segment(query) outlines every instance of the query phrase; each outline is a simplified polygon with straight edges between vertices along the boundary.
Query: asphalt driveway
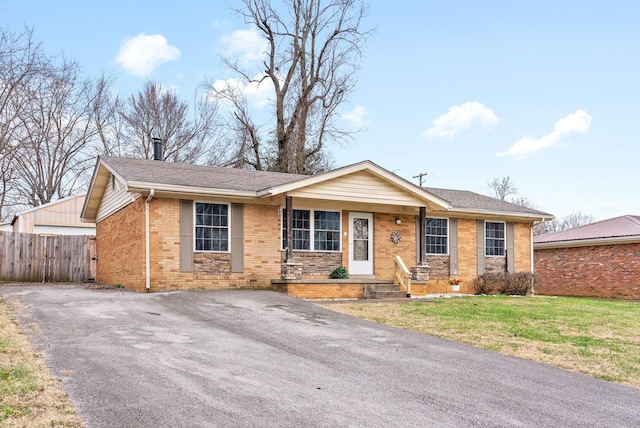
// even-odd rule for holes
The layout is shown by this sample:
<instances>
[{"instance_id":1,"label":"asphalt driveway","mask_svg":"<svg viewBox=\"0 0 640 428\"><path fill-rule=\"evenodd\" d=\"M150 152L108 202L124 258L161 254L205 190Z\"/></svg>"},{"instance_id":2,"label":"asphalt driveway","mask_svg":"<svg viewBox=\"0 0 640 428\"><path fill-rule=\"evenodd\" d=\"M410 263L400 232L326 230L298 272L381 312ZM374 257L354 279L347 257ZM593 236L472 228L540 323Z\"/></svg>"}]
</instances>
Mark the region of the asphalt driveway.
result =
<instances>
[{"instance_id":1,"label":"asphalt driveway","mask_svg":"<svg viewBox=\"0 0 640 428\"><path fill-rule=\"evenodd\" d=\"M640 427L640 391L555 368L353 318L283 294L266 291L201 291L142 294L119 290L91 290L79 285L23 286L0 285L0 293L16 310L16 315L33 335L38 347L43 350L52 372L58 377L89 427L360 427L587 427Z\"/></svg>"}]
</instances>

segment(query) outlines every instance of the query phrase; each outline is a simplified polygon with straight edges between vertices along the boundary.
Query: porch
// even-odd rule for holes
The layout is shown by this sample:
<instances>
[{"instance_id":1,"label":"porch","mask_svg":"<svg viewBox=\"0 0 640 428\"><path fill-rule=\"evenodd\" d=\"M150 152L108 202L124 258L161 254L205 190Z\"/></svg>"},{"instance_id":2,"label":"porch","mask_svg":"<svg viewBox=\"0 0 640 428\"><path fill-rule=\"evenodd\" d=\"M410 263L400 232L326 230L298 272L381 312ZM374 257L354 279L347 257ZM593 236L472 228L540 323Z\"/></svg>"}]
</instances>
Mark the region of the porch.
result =
<instances>
[{"instance_id":1,"label":"porch","mask_svg":"<svg viewBox=\"0 0 640 428\"><path fill-rule=\"evenodd\" d=\"M324 278L302 278L302 264L291 262L282 264L282 275L280 279L272 279L271 283L273 288L299 298L312 299L372 299L390 297L411 297L414 290L420 293L428 286L429 274L429 267L425 264L408 268L399 256L394 256L393 279L378 278L368 275L353 275L346 279Z\"/></svg>"}]
</instances>

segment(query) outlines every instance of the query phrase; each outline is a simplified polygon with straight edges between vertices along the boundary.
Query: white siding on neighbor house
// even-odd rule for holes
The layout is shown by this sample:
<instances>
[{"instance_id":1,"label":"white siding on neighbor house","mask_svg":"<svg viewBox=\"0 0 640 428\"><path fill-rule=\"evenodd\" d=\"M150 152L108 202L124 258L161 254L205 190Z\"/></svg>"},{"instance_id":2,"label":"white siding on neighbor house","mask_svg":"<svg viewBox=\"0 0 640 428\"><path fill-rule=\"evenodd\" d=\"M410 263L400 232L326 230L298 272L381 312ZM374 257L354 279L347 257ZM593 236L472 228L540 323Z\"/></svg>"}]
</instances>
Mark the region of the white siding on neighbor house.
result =
<instances>
[{"instance_id":1,"label":"white siding on neighbor house","mask_svg":"<svg viewBox=\"0 0 640 428\"><path fill-rule=\"evenodd\" d=\"M420 207L425 206L425 202L405 190L395 186L387 181L365 171L361 171L294 191L287 193L291 196L303 198L333 200L381 204L387 204Z\"/></svg>"},{"instance_id":2,"label":"white siding on neighbor house","mask_svg":"<svg viewBox=\"0 0 640 428\"><path fill-rule=\"evenodd\" d=\"M35 225L32 233L39 234L68 235L95 235L96 231L96 227L85 227L63 226L39 225Z\"/></svg>"},{"instance_id":3,"label":"white siding on neighbor house","mask_svg":"<svg viewBox=\"0 0 640 428\"><path fill-rule=\"evenodd\" d=\"M68 197L36 207L30 209L17 214L13 222L13 232L28 233L39 233L35 228L42 227L59 227L88 228L96 226L90 223L82 223L80 216L85 197L84 195ZM89 232L86 234L93 234Z\"/></svg>"},{"instance_id":4,"label":"white siding on neighbor house","mask_svg":"<svg viewBox=\"0 0 640 428\"><path fill-rule=\"evenodd\" d=\"M133 202L139 195L127 192L125 186L117 180L112 181L112 177L110 177L100 203L96 218L96 222L98 222Z\"/></svg>"}]
</instances>

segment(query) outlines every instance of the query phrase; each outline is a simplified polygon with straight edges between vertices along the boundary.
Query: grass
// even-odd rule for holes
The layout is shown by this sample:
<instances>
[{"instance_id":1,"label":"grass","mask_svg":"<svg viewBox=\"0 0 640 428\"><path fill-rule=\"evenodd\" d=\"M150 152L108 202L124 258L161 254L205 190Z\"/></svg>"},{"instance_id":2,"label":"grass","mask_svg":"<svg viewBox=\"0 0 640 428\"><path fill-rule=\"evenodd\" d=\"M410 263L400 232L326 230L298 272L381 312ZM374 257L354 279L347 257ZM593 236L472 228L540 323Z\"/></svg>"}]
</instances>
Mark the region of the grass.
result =
<instances>
[{"instance_id":1,"label":"grass","mask_svg":"<svg viewBox=\"0 0 640 428\"><path fill-rule=\"evenodd\" d=\"M0 426L5 427L80 427L84 426L71 401L63 391L59 381L50 375L46 364L41 354L37 352L27 336L17 323L5 301L0 298Z\"/></svg>"},{"instance_id":2,"label":"grass","mask_svg":"<svg viewBox=\"0 0 640 428\"><path fill-rule=\"evenodd\" d=\"M576 298L481 296L394 303L349 303L324 305L330 309L378 322L461 342L513 356L532 360L634 387L640 388L640 303L632 301Z\"/></svg>"}]
</instances>

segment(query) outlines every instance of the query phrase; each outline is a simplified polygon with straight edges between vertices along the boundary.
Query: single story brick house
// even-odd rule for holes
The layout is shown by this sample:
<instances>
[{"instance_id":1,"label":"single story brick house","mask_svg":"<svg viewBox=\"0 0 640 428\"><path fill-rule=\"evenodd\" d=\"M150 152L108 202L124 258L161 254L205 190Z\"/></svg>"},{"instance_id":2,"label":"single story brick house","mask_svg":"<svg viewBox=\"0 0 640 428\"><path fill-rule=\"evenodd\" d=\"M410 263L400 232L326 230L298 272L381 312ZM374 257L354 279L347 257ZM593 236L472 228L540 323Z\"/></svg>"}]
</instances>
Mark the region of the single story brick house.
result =
<instances>
[{"instance_id":1,"label":"single story brick house","mask_svg":"<svg viewBox=\"0 0 640 428\"><path fill-rule=\"evenodd\" d=\"M180 289L248 288L275 288L303 298L361 298L366 284L381 282L397 282L413 296L450 291L448 278L462 279L461 293L473 293L473 278L486 271L533 271L532 225L553 217L549 214L467 191L418 187L368 160L313 176L300 175L113 157L99 157L81 214L82 220L97 223L97 281L141 291ZM342 265L348 269L349 279L329 279L330 273Z\"/></svg>"},{"instance_id":2,"label":"single story brick house","mask_svg":"<svg viewBox=\"0 0 640 428\"><path fill-rule=\"evenodd\" d=\"M541 235L534 237L535 269L541 279L541 283L536 290L536 294L574 296L640 298L640 216L626 215L589 224L573 229Z\"/></svg>"}]
</instances>

